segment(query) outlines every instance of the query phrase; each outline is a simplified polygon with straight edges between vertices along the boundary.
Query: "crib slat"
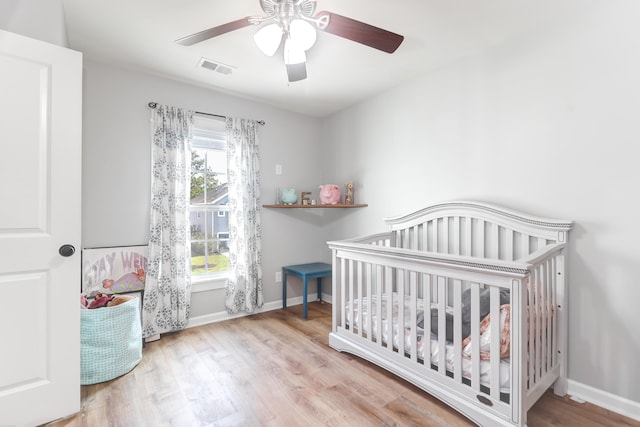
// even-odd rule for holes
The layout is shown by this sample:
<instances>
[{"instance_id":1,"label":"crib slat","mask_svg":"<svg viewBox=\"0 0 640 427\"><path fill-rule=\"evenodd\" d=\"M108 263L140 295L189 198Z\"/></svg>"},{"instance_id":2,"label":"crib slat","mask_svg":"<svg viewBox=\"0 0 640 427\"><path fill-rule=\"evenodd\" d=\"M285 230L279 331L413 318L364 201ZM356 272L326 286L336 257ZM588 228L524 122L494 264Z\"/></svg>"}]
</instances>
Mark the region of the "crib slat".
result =
<instances>
[{"instance_id":1,"label":"crib slat","mask_svg":"<svg viewBox=\"0 0 640 427\"><path fill-rule=\"evenodd\" d=\"M337 288L340 287L339 273L340 269L339 259L336 253L336 250L332 250L332 285L333 301L331 310L332 312L332 331L336 331L336 330L343 325L341 324L343 317L340 316L339 312L340 308L344 306L344 301L340 299L340 293Z\"/></svg>"},{"instance_id":2,"label":"crib slat","mask_svg":"<svg viewBox=\"0 0 640 427\"><path fill-rule=\"evenodd\" d=\"M541 379L541 352L542 348L541 337L541 331L542 327L541 318L542 311L541 288L541 276L540 265L534 271L534 279L535 287L534 285L535 300L534 321L535 339L534 343L535 347L535 365L536 383Z\"/></svg>"},{"instance_id":3,"label":"crib slat","mask_svg":"<svg viewBox=\"0 0 640 427\"><path fill-rule=\"evenodd\" d=\"M471 290L471 298L470 302L471 308L471 339L472 343L471 362L472 369L471 378L471 386L475 391L480 391L480 348L479 319L480 315L479 310L479 293L480 283L472 283Z\"/></svg>"},{"instance_id":4,"label":"crib slat","mask_svg":"<svg viewBox=\"0 0 640 427\"><path fill-rule=\"evenodd\" d=\"M394 268L390 267L385 267L385 278L386 284L385 293L387 301L386 328L383 322L382 330L380 329L382 338L384 341L385 331L386 333L386 337L387 349L393 353L393 329L392 324L393 320L393 316L392 312L393 308L393 275Z\"/></svg>"},{"instance_id":5,"label":"crib slat","mask_svg":"<svg viewBox=\"0 0 640 427\"><path fill-rule=\"evenodd\" d=\"M543 345L542 349L543 353L543 367L545 373L552 369L551 358L551 341L550 343L551 336L550 332L551 322L551 317L550 294L551 290L550 285L550 264L548 261L543 264L544 279L543 277L543 302L542 333Z\"/></svg>"},{"instance_id":6,"label":"crib slat","mask_svg":"<svg viewBox=\"0 0 640 427\"><path fill-rule=\"evenodd\" d=\"M539 359L538 374L541 379L545 372L544 365L544 353L546 349L544 342L545 309L544 290L546 275L543 263L537 268L538 272L538 296L537 327L538 325L537 334L537 338L539 345L538 355Z\"/></svg>"},{"instance_id":7,"label":"crib slat","mask_svg":"<svg viewBox=\"0 0 640 427\"><path fill-rule=\"evenodd\" d=\"M384 281L383 270L383 266L378 264L376 268L376 323L375 330L377 331L376 338L377 342L381 347L383 346L382 333L382 301Z\"/></svg>"},{"instance_id":8,"label":"crib slat","mask_svg":"<svg viewBox=\"0 0 640 427\"><path fill-rule=\"evenodd\" d=\"M365 280L366 286L367 314L366 323L364 327L369 341L373 341L372 316L373 316L372 307L373 293L372 288L373 284L372 283L373 279L372 274L372 264L368 262L365 266Z\"/></svg>"},{"instance_id":9,"label":"crib slat","mask_svg":"<svg viewBox=\"0 0 640 427\"><path fill-rule=\"evenodd\" d=\"M405 296L407 272L406 270L399 270L397 276L398 307L397 342L398 354L405 355ZM395 333L395 329L392 324L390 337ZM395 342L396 337L392 337L392 341Z\"/></svg>"},{"instance_id":10,"label":"crib slat","mask_svg":"<svg viewBox=\"0 0 640 427\"><path fill-rule=\"evenodd\" d=\"M348 288L348 298L350 310L349 317L351 320L350 329L351 333L355 333L356 328L355 325L356 320L354 316L355 309L354 290L354 260L349 259L348 264L348 280L347 284ZM361 311L361 307L358 307L359 311Z\"/></svg>"},{"instance_id":11,"label":"crib slat","mask_svg":"<svg viewBox=\"0 0 640 427\"><path fill-rule=\"evenodd\" d=\"M490 355L490 367L491 371L490 380L490 394L492 399L498 400L500 396L500 354L501 332L502 329L500 323L501 318L500 305L500 288L496 286L492 286L490 289L490 316L491 320L490 325L491 330Z\"/></svg>"},{"instance_id":12,"label":"crib slat","mask_svg":"<svg viewBox=\"0 0 640 427\"><path fill-rule=\"evenodd\" d=\"M536 325L536 342L537 346L536 353L537 370L538 378L541 378L544 372L543 362L544 360L543 332L544 316L544 301L543 297L544 279L544 274L543 265L541 264L536 268L537 284Z\"/></svg>"},{"instance_id":13,"label":"crib slat","mask_svg":"<svg viewBox=\"0 0 640 427\"><path fill-rule=\"evenodd\" d=\"M554 303L555 287L554 288L555 271L553 259L547 260L547 301L547 342L549 345L548 351L549 363L549 370L553 369L554 365L555 345L555 335L553 331L554 315L556 311Z\"/></svg>"},{"instance_id":14,"label":"crib slat","mask_svg":"<svg viewBox=\"0 0 640 427\"><path fill-rule=\"evenodd\" d=\"M453 344L454 364L454 369L453 376L456 381L462 383L462 340L467 337L462 337L462 282L459 280L453 280L453 287L454 309L454 340Z\"/></svg>"},{"instance_id":15,"label":"crib slat","mask_svg":"<svg viewBox=\"0 0 640 427\"><path fill-rule=\"evenodd\" d=\"M557 293L557 284L556 280L558 275L557 266L555 258L551 258L551 275L550 284L552 288L551 296L551 300L550 302L552 306L551 319L552 325L551 329L552 337L552 346L551 355L552 365L555 366L558 362L558 351L560 343L558 341L558 301L556 297Z\"/></svg>"},{"instance_id":16,"label":"crib slat","mask_svg":"<svg viewBox=\"0 0 640 427\"><path fill-rule=\"evenodd\" d=\"M341 312L340 318L341 320L341 327L346 329L346 308L350 302L346 300L346 291L345 286L340 286L340 294L341 292L340 298L343 303L340 308ZM346 283L346 258L340 258L340 283L342 284Z\"/></svg>"},{"instance_id":17,"label":"crib slat","mask_svg":"<svg viewBox=\"0 0 640 427\"><path fill-rule=\"evenodd\" d=\"M409 272L410 294L411 292L410 305L410 319L409 326L411 329L411 333L410 338L411 346L410 357L412 361L417 362L417 349L418 345L417 336L417 306L418 302L417 293L417 272Z\"/></svg>"},{"instance_id":18,"label":"crib slat","mask_svg":"<svg viewBox=\"0 0 640 427\"><path fill-rule=\"evenodd\" d=\"M445 313L446 305L446 278L442 276L437 276L437 282L438 290L437 288L438 308L438 372L443 375L446 375L446 334L445 330L446 326L446 317Z\"/></svg>"},{"instance_id":19,"label":"crib slat","mask_svg":"<svg viewBox=\"0 0 640 427\"><path fill-rule=\"evenodd\" d=\"M364 328L363 319L364 303L363 305L362 291L363 285L362 281L363 277L362 262L358 261L356 265L357 296L358 305L358 335L362 337Z\"/></svg>"},{"instance_id":20,"label":"crib slat","mask_svg":"<svg viewBox=\"0 0 640 427\"><path fill-rule=\"evenodd\" d=\"M424 310L424 335L425 339L424 354L424 366L426 369L430 369L431 359L431 312L432 290L432 276L429 274L423 274L423 288Z\"/></svg>"},{"instance_id":21,"label":"crib slat","mask_svg":"<svg viewBox=\"0 0 640 427\"><path fill-rule=\"evenodd\" d=\"M547 264L544 263L540 265L541 271L541 327L540 331L541 341L541 365L542 375L546 374L550 367L548 363L548 333L547 335L548 327L548 273Z\"/></svg>"},{"instance_id":22,"label":"crib slat","mask_svg":"<svg viewBox=\"0 0 640 427\"><path fill-rule=\"evenodd\" d=\"M440 252L439 237L439 223L438 219L434 219L432 222L433 226L432 235L433 248L432 250L436 252Z\"/></svg>"}]
</instances>

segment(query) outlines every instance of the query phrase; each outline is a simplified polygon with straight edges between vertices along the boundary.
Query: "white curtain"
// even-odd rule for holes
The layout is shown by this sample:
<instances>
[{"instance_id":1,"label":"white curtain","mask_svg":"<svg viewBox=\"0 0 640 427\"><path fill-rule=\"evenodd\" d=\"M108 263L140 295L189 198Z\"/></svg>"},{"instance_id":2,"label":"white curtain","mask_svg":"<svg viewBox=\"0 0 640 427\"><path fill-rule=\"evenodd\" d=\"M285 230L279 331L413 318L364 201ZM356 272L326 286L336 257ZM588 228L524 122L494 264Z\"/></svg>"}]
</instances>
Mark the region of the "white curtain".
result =
<instances>
[{"instance_id":1,"label":"white curtain","mask_svg":"<svg viewBox=\"0 0 640 427\"><path fill-rule=\"evenodd\" d=\"M240 311L252 312L263 305L263 286L261 253L260 186L259 147L256 121L233 118L226 119L229 202L229 278L226 294L226 308L228 313L236 313Z\"/></svg>"},{"instance_id":2,"label":"white curtain","mask_svg":"<svg viewBox=\"0 0 640 427\"><path fill-rule=\"evenodd\" d=\"M191 143L194 119L194 112L172 107L158 105L151 113L152 156L150 230L148 262L143 303L143 336L148 337L185 328L189 319L191 288L191 259L189 239L189 205L190 187Z\"/></svg>"}]
</instances>

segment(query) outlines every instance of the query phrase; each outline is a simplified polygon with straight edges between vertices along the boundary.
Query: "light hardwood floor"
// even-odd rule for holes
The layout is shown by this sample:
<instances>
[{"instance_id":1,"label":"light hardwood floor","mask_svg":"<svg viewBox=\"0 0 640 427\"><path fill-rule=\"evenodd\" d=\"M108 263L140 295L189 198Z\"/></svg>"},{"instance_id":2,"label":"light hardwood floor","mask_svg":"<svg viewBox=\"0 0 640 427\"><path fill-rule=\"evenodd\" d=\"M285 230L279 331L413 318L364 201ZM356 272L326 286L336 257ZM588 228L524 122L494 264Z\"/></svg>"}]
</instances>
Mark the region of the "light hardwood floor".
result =
<instances>
[{"instance_id":1,"label":"light hardwood floor","mask_svg":"<svg viewBox=\"0 0 640 427\"><path fill-rule=\"evenodd\" d=\"M300 306L189 329L164 336L161 340L145 346L141 363L130 373L109 382L82 387L82 410L76 416L51 424L47 427L78 426L153 427L238 426L473 426L470 421L414 386L359 358L335 351L328 346L328 336L331 326L331 304L311 303L309 307L309 319L302 319ZM554 426L640 426L637 422L590 404L578 404L567 397L559 398L548 392L529 412L529 427Z\"/></svg>"}]
</instances>

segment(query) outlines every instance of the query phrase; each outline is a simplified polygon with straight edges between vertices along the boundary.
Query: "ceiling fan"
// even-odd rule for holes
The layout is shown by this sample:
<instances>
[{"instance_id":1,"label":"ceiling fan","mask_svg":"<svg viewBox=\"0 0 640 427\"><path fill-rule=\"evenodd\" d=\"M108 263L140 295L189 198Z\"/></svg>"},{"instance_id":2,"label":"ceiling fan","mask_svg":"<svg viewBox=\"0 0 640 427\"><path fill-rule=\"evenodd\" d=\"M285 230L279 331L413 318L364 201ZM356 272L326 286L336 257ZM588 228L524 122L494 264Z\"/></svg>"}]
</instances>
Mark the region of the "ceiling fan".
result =
<instances>
[{"instance_id":1,"label":"ceiling fan","mask_svg":"<svg viewBox=\"0 0 640 427\"><path fill-rule=\"evenodd\" d=\"M275 54L284 39L284 58L289 83L307 78L305 53L316 41L316 29L345 38L388 53L393 53L404 40L403 36L332 12L321 11L316 14L316 0L260 0L260 5L266 16L250 16L233 21L175 40L178 44L189 46L250 25L263 25L254 36L254 40L262 52L270 56Z\"/></svg>"}]
</instances>

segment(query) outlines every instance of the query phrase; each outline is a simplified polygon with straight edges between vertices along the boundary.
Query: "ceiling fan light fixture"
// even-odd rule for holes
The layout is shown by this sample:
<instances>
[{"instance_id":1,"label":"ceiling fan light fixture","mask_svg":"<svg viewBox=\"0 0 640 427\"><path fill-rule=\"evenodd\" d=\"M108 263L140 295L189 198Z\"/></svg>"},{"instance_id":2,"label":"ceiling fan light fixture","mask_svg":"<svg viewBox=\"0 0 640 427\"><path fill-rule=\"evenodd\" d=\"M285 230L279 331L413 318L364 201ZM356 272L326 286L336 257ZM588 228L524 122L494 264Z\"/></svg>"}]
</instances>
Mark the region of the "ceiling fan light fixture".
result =
<instances>
[{"instance_id":1,"label":"ceiling fan light fixture","mask_svg":"<svg viewBox=\"0 0 640 427\"><path fill-rule=\"evenodd\" d=\"M273 56L278 49L282 38L283 32L280 26L274 23L272 23L263 27L254 34L254 41L260 50L267 56Z\"/></svg>"},{"instance_id":2,"label":"ceiling fan light fixture","mask_svg":"<svg viewBox=\"0 0 640 427\"><path fill-rule=\"evenodd\" d=\"M315 44L318 30L344 38L387 53L394 53L404 40L403 36L348 17L324 10L316 14L316 0L259 0L264 16L249 16L225 23L176 40L181 45L188 46L252 25L262 26L254 35L254 40L259 49L267 56L273 56L283 43L284 58L289 82L306 79L306 52Z\"/></svg>"},{"instance_id":3,"label":"ceiling fan light fixture","mask_svg":"<svg viewBox=\"0 0 640 427\"><path fill-rule=\"evenodd\" d=\"M299 46L299 48L305 51L311 48L315 43L317 36L316 30L310 23L305 20L299 19L295 19L290 22L289 31L290 39Z\"/></svg>"}]
</instances>

